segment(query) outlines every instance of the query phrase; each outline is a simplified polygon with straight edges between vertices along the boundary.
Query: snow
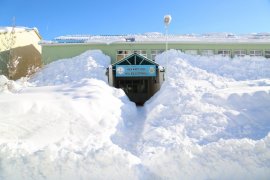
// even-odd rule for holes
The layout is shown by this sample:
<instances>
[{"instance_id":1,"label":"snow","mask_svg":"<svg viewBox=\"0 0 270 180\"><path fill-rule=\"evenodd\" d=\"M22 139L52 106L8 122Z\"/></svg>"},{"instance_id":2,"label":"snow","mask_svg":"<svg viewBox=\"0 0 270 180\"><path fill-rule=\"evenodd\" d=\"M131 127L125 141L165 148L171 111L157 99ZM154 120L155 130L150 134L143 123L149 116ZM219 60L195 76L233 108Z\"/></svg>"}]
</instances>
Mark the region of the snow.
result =
<instances>
[{"instance_id":1,"label":"snow","mask_svg":"<svg viewBox=\"0 0 270 180\"><path fill-rule=\"evenodd\" d=\"M142 107L136 107L134 103L129 101L127 97L121 89L116 89L108 85L105 71L110 63L110 58L98 50L86 52L74 58L59 60L48 65L29 80L11 81L0 75L0 180L14 179L269 179L270 175L270 85L269 60L264 58L248 57L230 59L219 56L207 57L187 55L175 50L171 50L157 56L156 62L166 68L166 80L159 91Z\"/></svg>"},{"instance_id":2,"label":"snow","mask_svg":"<svg viewBox=\"0 0 270 180\"><path fill-rule=\"evenodd\" d=\"M0 34L2 33L11 32L13 30L16 32L20 32L34 30L38 32L37 28L35 27L32 28L19 26L14 27L4 26L5 27L0 27Z\"/></svg>"},{"instance_id":3,"label":"snow","mask_svg":"<svg viewBox=\"0 0 270 180\"><path fill-rule=\"evenodd\" d=\"M25 87L31 86L31 85L28 81L27 83L27 78L22 78L19 80L15 82L15 81L7 79L8 78L3 75L0 75L0 93L3 92L7 93L12 92L16 92L24 88Z\"/></svg>"},{"instance_id":4,"label":"snow","mask_svg":"<svg viewBox=\"0 0 270 180\"><path fill-rule=\"evenodd\" d=\"M40 85L57 85L62 84L79 81L83 78L95 78L107 82L107 76L105 76L106 69L110 64L110 60L109 56L102 54L100 50L91 50L93 51L88 51L80 55L70 59L63 59L53 62L48 66L47 66L39 73L33 78L32 77L31 82L35 82L35 84Z\"/></svg>"},{"instance_id":5,"label":"snow","mask_svg":"<svg viewBox=\"0 0 270 180\"><path fill-rule=\"evenodd\" d=\"M105 44L126 42L126 39L130 38L134 38L136 42L144 43L155 42L163 42L167 41L172 43L179 42L209 42L214 43L212 42L235 43L241 43L245 42L252 43L270 43L270 37L269 33L264 33L242 34L238 35L230 33L218 33L196 34L168 34L168 36L162 33L156 32L149 32L143 34L109 35L68 35L56 37L53 41L42 41L41 44L76 43L105 43Z\"/></svg>"},{"instance_id":6,"label":"snow","mask_svg":"<svg viewBox=\"0 0 270 180\"><path fill-rule=\"evenodd\" d=\"M0 175L1 179L75 179L79 178L86 179L89 177L96 179L107 179L111 176L118 179L124 176L131 179L135 176L132 169L140 160L132 154L121 149L110 140L110 136L115 133L117 124L121 124L122 118L126 118L131 114L128 112L122 112L122 109L135 109L135 105L128 100L123 91L109 87L104 81L106 78L102 66L108 58L99 51L91 51L69 60L61 60L55 63L48 65L43 71L39 73L30 81L37 86L23 89L16 93L6 93L0 94L0 122L1 126L0 131L0 150L1 168ZM71 75L81 79L68 78ZM64 76L54 77L58 73ZM87 73L87 69L89 71L93 70L92 74ZM95 61L92 60L97 57L101 57ZM55 83L49 83L50 78ZM77 68L82 68L79 73ZM104 74L98 74L102 70Z\"/></svg>"},{"instance_id":7,"label":"snow","mask_svg":"<svg viewBox=\"0 0 270 180\"><path fill-rule=\"evenodd\" d=\"M178 177L184 177L189 179L267 179L270 177L269 168L270 156L269 152L270 126L269 119L270 115L269 111L270 107L270 87L269 74L265 73L261 74L259 70L267 72L269 60L265 59L250 58L249 60L234 59L230 61L225 58L219 57L215 57L217 62L210 58L189 56L176 51L170 51L157 57L157 62L167 67L167 79L159 92L145 104L147 116L145 122L144 129L139 147L143 162L152 172L162 179L178 179ZM247 72L241 71L241 77L237 71L237 67L243 67ZM244 79L247 81L235 81L239 79ZM256 78L267 78L265 79L252 80ZM219 66L221 70L214 68ZM226 63L226 68L222 68ZM237 62L238 66L234 66Z\"/></svg>"}]
</instances>

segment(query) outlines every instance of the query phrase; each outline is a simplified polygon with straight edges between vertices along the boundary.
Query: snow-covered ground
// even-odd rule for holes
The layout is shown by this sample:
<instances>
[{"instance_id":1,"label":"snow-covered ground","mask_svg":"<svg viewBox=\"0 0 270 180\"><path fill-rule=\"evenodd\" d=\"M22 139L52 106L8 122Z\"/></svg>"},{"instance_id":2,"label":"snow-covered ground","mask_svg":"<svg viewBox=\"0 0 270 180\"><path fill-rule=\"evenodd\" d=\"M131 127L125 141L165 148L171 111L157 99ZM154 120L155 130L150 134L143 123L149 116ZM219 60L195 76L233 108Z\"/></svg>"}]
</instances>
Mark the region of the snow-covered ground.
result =
<instances>
[{"instance_id":1,"label":"snow-covered ground","mask_svg":"<svg viewBox=\"0 0 270 180\"><path fill-rule=\"evenodd\" d=\"M192 56L173 50L169 51L157 56L157 62L167 68L166 80L160 91L153 96L143 107L136 107L134 103L130 102L122 90L108 86L105 71L111 60L99 50L86 52L74 58L59 60L48 65L34 76L27 82L23 80L14 82L7 80L4 76L0 76L0 179L6 180L29 179L270 179L270 63L269 59L250 57L233 59L217 56L210 57Z\"/></svg>"},{"instance_id":2,"label":"snow-covered ground","mask_svg":"<svg viewBox=\"0 0 270 180\"><path fill-rule=\"evenodd\" d=\"M219 57L206 58L197 56L193 57L182 54L176 51L169 51L171 52L159 56L157 61L162 65L170 64L167 69L167 73L168 79L157 94L145 105L147 116L145 120L143 132L139 143L140 155L143 164L149 168L151 172L163 179L177 179L177 177L185 177L188 179L269 179L270 175L270 111L270 75L266 73L269 68L269 60L252 58L234 59L233 60ZM167 56L170 62L165 62ZM246 81L236 81L237 78Z\"/></svg>"}]
</instances>

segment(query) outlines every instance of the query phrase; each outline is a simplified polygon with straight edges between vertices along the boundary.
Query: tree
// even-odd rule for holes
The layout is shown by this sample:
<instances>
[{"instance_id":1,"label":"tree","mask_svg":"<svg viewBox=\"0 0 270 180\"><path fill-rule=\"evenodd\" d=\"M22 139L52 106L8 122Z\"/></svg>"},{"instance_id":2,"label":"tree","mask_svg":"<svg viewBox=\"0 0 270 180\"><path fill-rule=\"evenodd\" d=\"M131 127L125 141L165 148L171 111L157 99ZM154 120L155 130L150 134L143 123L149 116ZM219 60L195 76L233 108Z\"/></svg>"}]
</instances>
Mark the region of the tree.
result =
<instances>
[{"instance_id":1,"label":"tree","mask_svg":"<svg viewBox=\"0 0 270 180\"><path fill-rule=\"evenodd\" d=\"M4 34L3 38L1 39L2 47L4 49L0 49L1 54L0 59L0 60L7 70L5 74L4 72L3 74L7 75L9 79L13 79L15 74L16 74L18 67L18 65L21 59L21 57L17 56L13 49L16 42L15 23L15 18L13 18L13 24L11 28L11 32L8 28L7 30Z\"/></svg>"}]
</instances>

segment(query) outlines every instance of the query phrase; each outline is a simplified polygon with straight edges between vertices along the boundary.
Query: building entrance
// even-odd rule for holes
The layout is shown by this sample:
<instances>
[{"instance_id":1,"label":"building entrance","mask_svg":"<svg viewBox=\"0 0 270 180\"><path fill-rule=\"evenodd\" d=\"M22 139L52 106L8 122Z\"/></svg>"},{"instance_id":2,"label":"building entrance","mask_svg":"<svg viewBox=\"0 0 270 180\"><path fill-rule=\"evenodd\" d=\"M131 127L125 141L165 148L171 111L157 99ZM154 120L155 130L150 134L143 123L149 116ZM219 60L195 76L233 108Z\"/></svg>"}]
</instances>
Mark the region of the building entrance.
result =
<instances>
[{"instance_id":1,"label":"building entrance","mask_svg":"<svg viewBox=\"0 0 270 180\"><path fill-rule=\"evenodd\" d=\"M153 61L145 57L135 53L110 66L107 70L108 79L110 85L115 87L120 88L124 91L131 101L135 102L138 105L142 105L158 91L164 79L164 69L157 64Z\"/></svg>"}]
</instances>

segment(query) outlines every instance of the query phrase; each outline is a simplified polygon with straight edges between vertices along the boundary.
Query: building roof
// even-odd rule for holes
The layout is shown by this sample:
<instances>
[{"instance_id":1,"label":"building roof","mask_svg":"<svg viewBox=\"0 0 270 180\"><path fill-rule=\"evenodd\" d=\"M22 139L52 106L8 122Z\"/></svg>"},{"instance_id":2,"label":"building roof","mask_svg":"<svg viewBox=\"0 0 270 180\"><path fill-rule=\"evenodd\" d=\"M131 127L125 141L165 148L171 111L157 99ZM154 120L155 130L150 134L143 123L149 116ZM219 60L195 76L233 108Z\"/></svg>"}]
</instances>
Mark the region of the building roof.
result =
<instances>
[{"instance_id":1,"label":"building roof","mask_svg":"<svg viewBox=\"0 0 270 180\"><path fill-rule=\"evenodd\" d=\"M14 26L14 31L18 33L19 32L30 31L34 31L39 38L42 39L42 38L39 33L38 29L35 27L31 28L27 27L17 26L15 28ZM0 27L0 34L7 33L7 32L11 32L13 29L13 27L6 26L4 27Z\"/></svg>"},{"instance_id":2,"label":"building roof","mask_svg":"<svg viewBox=\"0 0 270 180\"><path fill-rule=\"evenodd\" d=\"M230 33L218 33L196 34L188 34L176 35L170 34L167 36L164 34L155 32L153 33L138 34L116 35L72 35L60 36L51 41L43 41L42 44L67 44L72 43L70 44L79 43L104 43L108 44L115 43L127 43L125 42L132 43L132 42L139 43L163 43L167 41L171 43L185 42L189 42L193 43L200 42L229 43L240 43L244 42L253 43L251 42L258 43L270 43L270 33L257 33L238 35Z\"/></svg>"},{"instance_id":3,"label":"building roof","mask_svg":"<svg viewBox=\"0 0 270 180\"><path fill-rule=\"evenodd\" d=\"M113 65L112 63L112 66L119 65L154 65L158 66L158 64L152 60L137 53L133 53L119 61L114 63Z\"/></svg>"}]
</instances>

